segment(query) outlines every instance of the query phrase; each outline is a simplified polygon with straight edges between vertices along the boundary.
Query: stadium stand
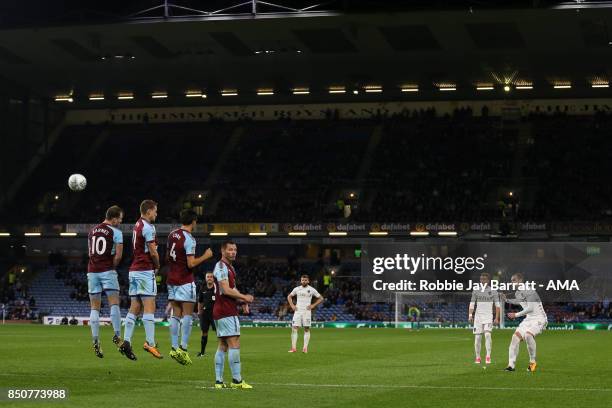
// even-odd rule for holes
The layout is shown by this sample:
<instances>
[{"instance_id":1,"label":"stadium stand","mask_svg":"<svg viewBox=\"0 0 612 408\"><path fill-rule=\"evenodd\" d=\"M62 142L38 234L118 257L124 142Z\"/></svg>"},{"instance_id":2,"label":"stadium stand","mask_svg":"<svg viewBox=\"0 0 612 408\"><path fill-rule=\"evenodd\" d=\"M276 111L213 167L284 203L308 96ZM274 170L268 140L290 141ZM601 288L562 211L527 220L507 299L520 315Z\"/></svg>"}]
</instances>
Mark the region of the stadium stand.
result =
<instances>
[{"instance_id":1,"label":"stadium stand","mask_svg":"<svg viewBox=\"0 0 612 408\"><path fill-rule=\"evenodd\" d=\"M314 222L342 220L344 216L339 201L353 204L350 219L355 221L450 220L490 220L500 217L504 192L517 191L518 209L512 215L518 220L594 220L612 218L612 190L602 178L610 172L610 140L606 137L612 126L610 115L571 116L560 113L553 115L532 115L512 122L499 117L474 116L470 109L458 109L454 115L438 116L434 111L412 112L376 120L289 121L165 125L77 126L67 128L49 155L14 202L10 216L30 222L95 222L105 207L118 201L132 217L141 197L150 196L160 203L159 222L174 222L179 209L199 206L206 222ZM88 175L91 187L78 195L63 193L66 168L57 163L76 163L72 166ZM349 190L360 192L352 201L344 193ZM20 206L19 202L34 202L37 206ZM92 209L83 203L95 203Z\"/></svg>"}]
</instances>

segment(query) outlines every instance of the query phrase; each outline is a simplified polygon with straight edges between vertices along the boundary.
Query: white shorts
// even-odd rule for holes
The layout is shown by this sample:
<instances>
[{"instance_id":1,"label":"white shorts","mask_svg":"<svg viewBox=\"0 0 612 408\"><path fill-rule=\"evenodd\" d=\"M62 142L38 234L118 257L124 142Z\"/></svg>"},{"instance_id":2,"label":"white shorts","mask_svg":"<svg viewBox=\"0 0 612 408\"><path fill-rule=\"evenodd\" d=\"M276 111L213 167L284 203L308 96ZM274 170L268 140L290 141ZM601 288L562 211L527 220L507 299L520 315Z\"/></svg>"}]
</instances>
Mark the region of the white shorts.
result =
<instances>
[{"instance_id":1,"label":"white shorts","mask_svg":"<svg viewBox=\"0 0 612 408\"><path fill-rule=\"evenodd\" d=\"M481 320L477 318L474 321L473 330L473 334L478 335L482 334L486 332L491 332L493 327L493 323L491 320L487 321Z\"/></svg>"},{"instance_id":2,"label":"white shorts","mask_svg":"<svg viewBox=\"0 0 612 408\"><path fill-rule=\"evenodd\" d=\"M167 285L168 293L168 301L187 302L196 303L196 286L194 282L181 285Z\"/></svg>"},{"instance_id":3,"label":"white shorts","mask_svg":"<svg viewBox=\"0 0 612 408\"><path fill-rule=\"evenodd\" d=\"M535 319L526 319L521 322L516 330L524 339L527 333L528 332L535 336L541 333L546 328L547 324L547 320Z\"/></svg>"},{"instance_id":4,"label":"white shorts","mask_svg":"<svg viewBox=\"0 0 612 408\"><path fill-rule=\"evenodd\" d=\"M310 310L306 310L304 311L296 311L293 316L292 323L293 327L310 327L311 325L311 312Z\"/></svg>"}]
</instances>

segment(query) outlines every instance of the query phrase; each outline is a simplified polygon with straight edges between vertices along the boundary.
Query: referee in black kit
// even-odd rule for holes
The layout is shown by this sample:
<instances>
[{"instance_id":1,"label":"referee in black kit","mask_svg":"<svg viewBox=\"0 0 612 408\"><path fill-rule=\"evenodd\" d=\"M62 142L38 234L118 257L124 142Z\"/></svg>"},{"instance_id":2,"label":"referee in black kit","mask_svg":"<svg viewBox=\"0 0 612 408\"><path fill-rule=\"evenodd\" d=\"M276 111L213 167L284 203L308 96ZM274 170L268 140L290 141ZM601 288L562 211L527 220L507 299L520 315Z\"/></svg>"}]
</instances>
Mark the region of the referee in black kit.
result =
<instances>
[{"instance_id":1,"label":"referee in black kit","mask_svg":"<svg viewBox=\"0 0 612 408\"><path fill-rule=\"evenodd\" d=\"M201 339L201 350L196 357L202 357L205 355L205 351L208 340L208 331L210 326L215 332L216 330L215 324L213 318L213 309L215 298L214 276L212 272L206 273L204 282L202 282L198 295L198 314L200 319Z\"/></svg>"}]
</instances>

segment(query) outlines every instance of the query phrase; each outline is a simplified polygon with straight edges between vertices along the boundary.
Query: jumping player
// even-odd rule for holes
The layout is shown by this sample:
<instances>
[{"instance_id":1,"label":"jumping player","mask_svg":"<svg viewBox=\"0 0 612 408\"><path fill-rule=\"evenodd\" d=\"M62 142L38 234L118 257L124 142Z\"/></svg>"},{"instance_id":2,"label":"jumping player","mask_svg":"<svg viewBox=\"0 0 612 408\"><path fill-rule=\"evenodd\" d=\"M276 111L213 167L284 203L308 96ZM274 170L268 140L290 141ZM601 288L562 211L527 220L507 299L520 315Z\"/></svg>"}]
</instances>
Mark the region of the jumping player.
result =
<instances>
[{"instance_id":1,"label":"jumping player","mask_svg":"<svg viewBox=\"0 0 612 408\"><path fill-rule=\"evenodd\" d=\"M155 300L157 292L157 286L155 276L160 266L160 262L157 247L155 228L152 224L157 216L157 203L152 200L144 200L140 205L140 211L141 217L136 223L133 230L133 260L129 270L129 295L131 299L130 308L125 320L124 339L120 351L130 359L137 360L131 347L131 340L134 330L137 316L143 311L142 319L146 335L146 339L143 349L158 359L163 358L155 343L155 325L154 314L156 306Z\"/></svg>"},{"instance_id":2,"label":"jumping player","mask_svg":"<svg viewBox=\"0 0 612 408\"><path fill-rule=\"evenodd\" d=\"M107 209L104 221L91 229L88 235L89 260L87 277L88 281L88 289L91 307L90 316L90 323L93 340L93 348L96 356L100 358L104 357L99 340L101 297L102 291L106 294L110 308L110 316L114 332L113 343L118 346L120 345L121 318L119 304L119 286L116 268L121 260L123 252L123 236L121 231L117 229L123 218L123 210L116 205Z\"/></svg>"},{"instance_id":3,"label":"jumping player","mask_svg":"<svg viewBox=\"0 0 612 408\"><path fill-rule=\"evenodd\" d=\"M168 300L173 309L170 327L172 349L169 356L182 365L193 364L187 351L188 343L192 328L192 315L196 301L196 287L192 270L213 256L212 251L209 247L199 258L195 258L196 242L192 234L197 222L197 215L193 210L187 209L181 212L180 217L182 226L169 234L167 241L167 260L170 267L167 280L168 290ZM179 325L181 329L181 341L179 347Z\"/></svg>"}]
</instances>

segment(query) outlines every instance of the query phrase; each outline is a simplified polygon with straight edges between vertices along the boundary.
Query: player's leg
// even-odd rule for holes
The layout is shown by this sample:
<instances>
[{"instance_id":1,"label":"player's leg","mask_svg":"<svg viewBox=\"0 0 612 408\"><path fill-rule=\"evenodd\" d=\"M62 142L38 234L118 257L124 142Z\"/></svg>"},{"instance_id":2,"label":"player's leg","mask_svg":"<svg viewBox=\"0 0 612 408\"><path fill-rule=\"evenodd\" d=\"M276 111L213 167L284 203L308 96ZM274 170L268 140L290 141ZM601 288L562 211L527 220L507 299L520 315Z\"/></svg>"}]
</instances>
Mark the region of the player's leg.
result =
<instances>
[{"instance_id":1,"label":"player's leg","mask_svg":"<svg viewBox=\"0 0 612 408\"><path fill-rule=\"evenodd\" d=\"M535 371L537 365L536 362L536 346L535 335L529 331L527 331L524 339L527 346L530 362L527 370L531 372Z\"/></svg>"},{"instance_id":2,"label":"player's leg","mask_svg":"<svg viewBox=\"0 0 612 408\"><path fill-rule=\"evenodd\" d=\"M145 331L146 340L142 348L156 358L160 359L163 358L157 347L155 339L155 319L154 315L156 308L156 303L157 287L154 271L140 271L138 272L133 272L137 285L137 293L141 300L143 308L142 320Z\"/></svg>"},{"instance_id":3,"label":"player's leg","mask_svg":"<svg viewBox=\"0 0 612 408\"><path fill-rule=\"evenodd\" d=\"M155 340L155 322L154 313L156 308L155 295L149 296L141 296L141 300L143 305L143 318L142 318L145 331L146 341L143 346L143 349L148 352L156 358L160 359L163 358L157 347Z\"/></svg>"},{"instance_id":4,"label":"player's leg","mask_svg":"<svg viewBox=\"0 0 612 408\"><path fill-rule=\"evenodd\" d=\"M101 305L101 293L90 293L90 320L89 322L91 329L93 344L94 353L95 353L97 357L102 358L104 357L99 341L99 325L100 327L99 317Z\"/></svg>"},{"instance_id":5,"label":"player's leg","mask_svg":"<svg viewBox=\"0 0 612 408\"><path fill-rule=\"evenodd\" d=\"M181 331L181 349L185 352L187 361L192 362L187 353L189 339L192 331L193 323L193 315L196 298L196 284L193 282L180 286L181 291L180 295L182 302L181 306L182 308Z\"/></svg>"},{"instance_id":6,"label":"player's leg","mask_svg":"<svg viewBox=\"0 0 612 408\"><path fill-rule=\"evenodd\" d=\"M515 371L515 365L518 354L519 353L520 343L524 338L518 330L513 334L509 349L509 355L508 366L505 371Z\"/></svg>"},{"instance_id":7,"label":"player's leg","mask_svg":"<svg viewBox=\"0 0 612 408\"><path fill-rule=\"evenodd\" d=\"M130 306L125 318L124 327L124 334L123 338L125 342L131 343L131 339L133 334L136 322L136 317L140 314L142 306L140 299L138 296L138 282L134 273L129 273L129 286Z\"/></svg>"},{"instance_id":8,"label":"player's leg","mask_svg":"<svg viewBox=\"0 0 612 408\"><path fill-rule=\"evenodd\" d=\"M304 337L303 348L302 352L307 354L308 350L308 347L310 339L311 314L311 313L312 312L308 311L303 314L302 320L302 324L304 329Z\"/></svg>"},{"instance_id":9,"label":"player's leg","mask_svg":"<svg viewBox=\"0 0 612 408\"><path fill-rule=\"evenodd\" d=\"M528 372L535 372L537 367L536 358L536 342L535 337L543 331L546 326L547 322L545 321L536 321L530 323L528 327L526 328L524 337L527 347L530 360L528 367Z\"/></svg>"},{"instance_id":10,"label":"player's leg","mask_svg":"<svg viewBox=\"0 0 612 408\"><path fill-rule=\"evenodd\" d=\"M291 349L288 351L291 353L295 353L296 351L298 336L299 332L299 328L296 324L292 324L291 331Z\"/></svg>"},{"instance_id":11,"label":"player's leg","mask_svg":"<svg viewBox=\"0 0 612 408\"><path fill-rule=\"evenodd\" d=\"M301 313L296 311L293 316L292 321L291 344L291 348L288 352L293 353L297 352L297 342L299 333L299 329L302 325L302 317Z\"/></svg>"},{"instance_id":12,"label":"player's leg","mask_svg":"<svg viewBox=\"0 0 612 408\"><path fill-rule=\"evenodd\" d=\"M477 319L474 323L473 331L474 337L475 364L481 364L481 349L482 343L483 325Z\"/></svg>"},{"instance_id":13,"label":"player's leg","mask_svg":"<svg viewBox=\"0 0 612 408\"><path fill-rule=\"evenodd\" d=\"M491 362L492 342L492 336L491 332L492 328L490 327L489 326L489 330L485 330L484 334L485 340L486 355L486 359L485 360L486 364L490 364Z\"/></svg>"},{"instance_id":14,"label":"player's leg","mask_svg":"<svg viewBox=\"0 0 612 408\"><path fill-rule=\"evenodd\" d=\"M232 388L247 389L253 388L242 379L241 370L240 345L240 324L237 316L232 316L219 320L217 326L219 329L218 335L222 335L221 324L225 325L224 326L223 334L227 335L225 339L227 344L227 350L228 358L232 375L232 381L230 385Z\"/></svg>"},{"instance_id":15,"label":"player's leg","mask_svg":"<svg viewBox=\"0 0 612 408\"><path fill-rule=\"evenodd\" d=\"M136 318L140 313L142 309L141 301L137 295L135 290L132 290L132 279L130 276L130 307L126 315L124 325L124 333L123 340L118 350L129 359L136 360L136 357L131 346L131 342L136 322Z\"/></svg>"},{"instance_id":16,"label":"player's leg","mask_svg":"<svg viewBox=\"0 0 612 408\"><path fill-rule=\"evenodd\" d=\"M311 332L310 331L310 327L305 326L304 329L304 340L302 353L307 353L308 351L308 347L310 339Z\"/></svg>"},{"instance_id":17,"label":"player's leg","mask_svg":"<svg viewBox=\"0 0 612 408\"><path fill-rule=\"evenodd\" d=\"M181 303L171 299L169 303L172 311L172 315L170 319L170 328L171 346L170 357L181 364L185 364L181 354L177 351L179 348L179 340L180 324L180 320L182 316L182 310ZM169 291L170 293L170 286Z\"/></svg>"},{"instance_id":18,"label":"player's leg","mask_svg":"<svg viewBox=\"0 0 612 408\"><path fill-rule=\"evenodd\" d=\"M194 308L194 302L182 302L181 305L182 309L181 328L181 340L180 345L178 350L181 354L182 359L187 366L193 363L188 352L188 344L192 329L192 316Z\"/></svg>"},{"instance_id":19,"label":"player's leg","mask_svg":"<svg viewBox=\"0 0 612 408\"><path fill-rule=\"evenodd\" d=\"M136 321L137 316L141 313L142 307L141 299L137 296L131 296L130 307L126 315L124 329L124 341L131 342L135 327Z\"/></svg>"},{"instance_id":20,"label":"player's leg","mask_svg":"<svg viewBox=\"0 0 612 408\"><path fill-rule=\"evenodd\" d=\"M232 383L230 384L232 388L248 389L254 388L248 384L242 379L241 370L240 345L240 336L227 337L228 349L228 358L232 375ZM237 320L239 319L236 317L234 318Z\"/></svg>"},{"instance_id":21,"label":"player's leg","mask_svg":"<svg viewBox=\"0 0 612 408\"><path fill-rule=\"evenodd\" d=\"M119 304L119 291L107 290L106 293L110 309L110 316L114 334L113 339L113 344L119 345L121 341L120 339L121 333L121 314Z\"/></svg>"},{"instance_id":22,"label":"player's leg","mask_svg":"<svg viewBox=\"0 0 612 408\"><path fill-rule=\"evenodd\" d=\"M107 297L110 309L110 313L111 323L114 331L113 342L115 345L119 345L121 341L120 339L121 329L121 315L119 305L119 285L117 273L116 271L107 271L103 277L103 287Z\"/></svg>"},{"instance_id":23,"label":"player's leg","mask_svg":"<svg viewBox=\"0 0 612 408\"><path fill-rule=\"evenodd\" d=\"M215 373L216 379L215 384L215 388L224 388L226 387L223 380L225 357L228 350L228 345L226 341L225 337L219 337L217 350L215 356Z\"/></svg>"}]
</instances>

